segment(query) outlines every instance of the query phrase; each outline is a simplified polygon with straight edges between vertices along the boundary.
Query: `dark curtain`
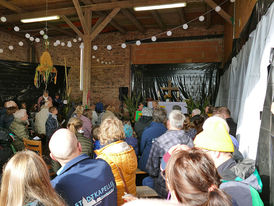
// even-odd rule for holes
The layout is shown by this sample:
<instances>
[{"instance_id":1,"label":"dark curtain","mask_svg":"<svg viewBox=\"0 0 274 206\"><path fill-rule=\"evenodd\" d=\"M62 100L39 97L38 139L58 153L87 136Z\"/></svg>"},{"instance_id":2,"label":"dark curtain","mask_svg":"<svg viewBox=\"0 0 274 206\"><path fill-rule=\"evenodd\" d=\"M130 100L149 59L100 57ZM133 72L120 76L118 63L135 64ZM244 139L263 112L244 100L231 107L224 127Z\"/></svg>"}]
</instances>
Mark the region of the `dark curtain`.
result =
<instances>
[{"instance_id":1,"label":"dark curtain","mask_svg":"<svg viewBox=\"0 0 274 206\"><path fill-rule=\"evenodd\" d=\"M184 64L162 64L140 65L132 65L131 69L132 79L131 90L133 94L142 94L143 99L157 99L163 101L165 100L164 97L168 92L161 89L163 87L167 87L170 80L173 87L177 87L180 92L172 91L172 101L180 101L191 98L197 101L207 98L212 103L215 101L217 93L219 82L219 77L218 73L219 65L218 63L186 63Z\"/></svg>"},{"instance_id":2,"label":"dark curtain","mask_svg":"<svg viewBox=\"0 0 274 206\"><path fill-rule=\"evenodd\" d=\"M20 102L24 101L30 106L37 102L38 97L42 95L46 85L42 84L38 89L34 85L34 80L35 70L38 64L32 63L12 61L6 61L0 60L0 100L2 103L7 100L15 100L16 102ZM49 83L47 88L49 91L50 96L54 97L54 95L56 92L60 93L61 98L65 91L65 71L64 66L55 66L58 72L56 86L52 81Z\"/></svg>"}]
</instances>

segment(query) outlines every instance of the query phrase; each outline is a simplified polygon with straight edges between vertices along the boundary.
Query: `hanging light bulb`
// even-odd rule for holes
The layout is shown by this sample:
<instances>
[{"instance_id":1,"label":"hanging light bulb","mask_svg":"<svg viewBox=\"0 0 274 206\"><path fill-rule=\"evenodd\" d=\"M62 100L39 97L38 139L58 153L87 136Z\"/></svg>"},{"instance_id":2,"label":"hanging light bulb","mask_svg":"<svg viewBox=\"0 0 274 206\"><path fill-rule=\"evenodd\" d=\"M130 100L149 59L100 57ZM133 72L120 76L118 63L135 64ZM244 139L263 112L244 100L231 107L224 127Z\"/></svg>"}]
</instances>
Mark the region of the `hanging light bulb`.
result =
<instances>
[{"instance_id":1,"label":"hanging light bulb","mask_svg":"<svg viewBox=\"0 0 274 206\"><path fill-rule=\"evenodd\" d=\"M234 0L230 0L231 3L234 3L236 1Z\"/></svg>"},{"instance_id":2,"label":"hanging light bulb","mask_svg":"<svg viewBox=\"0 0 274 206\"><path fill-rule=\"evenodd\" d=\"M3 49L1 47L0 49L0 53L3 53Z\"/></svg>"},{"instance_id":3,"label":"hanging light bulb","mask_svg":"<svg viewBox=\"0 0 274 206\"><path fill-rule=\"evenodd\" d=\"M42 29L40 32L40 36L41 34L43 36L45 33Z\"/></svg>"},{"instance_id":4,"label":"hanging light bulb","mask_svg":"<svg viewBox=\"0 0 274 206\"><path fill-rule=\"evenodd\" d=\"M60 40L56 40L57 45L60 45L61 41L60 43Z\"/></svg>"},{"instance_id":5,"label":"hanging light bulb","mask_svg":"<svg viewBox=\"0 0 274 206\"><path fill-rule=\"evenodd\" d=\"M188 24L184 24L183 27L183 29L186 29L184 30L188 29Z\"/></svg>"},{"instance_id":6,"label":"hanging light bulb","mask_svg":"<svg viewBox=\"0 0 274 206\"><path fill-rule=\"evenodd\" d=\"M93 59L97 58L93 55L92 58Z\"/></svg>"},{"instance_id":7,"label":"hanging light bulb","mask_svg":"<svg viewBox=\"0 0 274 206\"><path fill-rule=\"evenodd\" d=\"M94 45L93 48L93 50L96 50L94 51L98 50L98 46L96 45Z\"/></svg>"},{"instance_id":8,"label":"hanging light bulb","mask_svg":"<svg viewBox=\"0 0 274 206\"><path fill-rule=\"evenodd\" d=\"M67 47L70 47L68 48L72 47L72 43L70 41L67 43Z\"/></svg>"},{"instance_id":9,"label":"hanging light bulb","mask_svg":"<svg viewBox=\"0 0 274 206\"><path fill-rule=\"evenodd\" d=\"M167 33L167 36L171 36L172 35L172 31L167 31L166 35Z\"/></svg>"},{"instance_id":10,"label":"hanging light bulb","mask_svg":"<svg viewBox=\"0 0 274 206\"><path fill-rule=\"evenodd\" d=\"M112 48L112 46L111 45L107 45L107 50L111 50Z\"/></svg>"},{"instance_id":11,"label":"hanging light bulb","mask_svg":"<svg viewBox=\"0 0 274 206\"><path fill-rule=\"evenodd\" d=\"M7 21L6 17L2 16L1 19L2 22L6 22Z\"/></svg>"},{"instance_id":12,"label":"hanging light bulb","mask_svg":"<svg viewBox=\"0 0 274 206\"><path fill-rule=\"evenodd\" d=\"M23 46L24 45L22 41L21 40L18 44L19 46Z\"/></svg>"},{"instance_id":13,"label":"hanging light bulb","mask_svg":"<svg viewBox=\"0 0 274 206\"><path fill-rule=\"evenodd\" d=\"M83 40L82 39L80 36L78 39L79 42Z\"/></svg>"},{"instance_id":14,"label":"hanging light bulb","mask_svg":"<svg viewBox=\"0 0 274 206\"><path fill-rule=\"evenodd\" d=\"M40 42L40 38L35 38L35 42L39 43Z\"/></svg>"},{"instance_id":15,"label":"hanging light bulb","mask_svg":"<svg viewBox=\"0 0 274 206\"><path fill-rule=\"evenodd\" d=\"M157 39L156 36L152 36L151 39L154 43Z\"/></svg>"},{"instance_id":16,"label":"hanging light bulb","mask_svg":"<svg viewBox=\"0 0 274 206\"><path fill-rule=\"evenodd\" d=\"M14 48L11 44L8 48L10 48L8 49L12 51Z\"/></svg>"},{"instance_id":17,"label":"hanging light bulb","mask_svg":"<svg viewBox=\"0 0 274 206\"><path fill-rule=\"evenodd\" d=\"M65 43L63 42L61 42L61 46L65 46Z\"/></svg>"},{"instance_id":18,"label":"hanging light bulb","mask_svg":"<svg viewBox=\"0 0 274 206\"><path fill-rule=\"evenodd\" d=\"M15 26L14 29L14 31L18 32L20 29L18 26Z\"/></svg>"},{"instance_id":19,"label":"hanging light bulb","mask_svg":"<svg viewBox=\"0 0 274 206\"><path fill-rule=\"evenodd\" d=\"M58 46L57 42L53 42L55 43L53 44L55 47Z\"/></svg>"},{"instance_id":20,"label":"hanging light bulb","mask_svg":"<svg viewBox=\"0 0 274 206\"><path fill-rule=\"evenodd\" d=\"M26 33L25 36L26 38L30 38L30 34Z\"/></svg>"},{"instance_id":21,"label":"hanging light bulb","mask_svg":"<svg viewBox=\"0 0 274 206\"><path fill-rule=\"evenodd\" d=\"M141 41L139 40L137 40L136 43L137 46L140 46L141 45Z\"/></svg>"},{"instance_id":22,"label":"hanging light bulb","mask_svg":"<svg viewBox=\"0 0 274 206\"><path fill-rule=\"evenodd\" d=\"M104 64L104 61L101 61L101 64Z\"/></svg>"},{"instance_id":23,"label":"hanging light bulb","mask_svg":"<svg viewBox=\"0 0 274 206\"><path fill-rule=\"evenodd\" d=\"M126 43L122 43L121 46L122 48L126 48L127 47Z\"/></svg>"},{"instance_id":24,"label":"hanging light bulb","mask_svg":"<svg viewBox=\"0 0 274 206\"><path fill-rule=\"evenodd\" d=\"M34 41L34 37L30 37L29 39L30 41Z\"/></svg>"},{"instance_id":25,"label":"hanging light bulb","mask_svg":"<svg viewBox=\"0 0 274 206\"><path fill-rule=\"evenodd\" d=\"M101 61L97 58L96 61L99 62Z\"/></svg>"},{"instance_id":26,"label":"hanging light bulb","mask_svg":"<svg viewBox=\"0 0 274 206\"><path fill-rule=\"evenodd\" d=\"M46 39L44 40L48 39L48 35L46 33L43 37L43 39Z\"/></svg>"},{"instance_id":27,"label":"hanging light bulb","mask_svg":"<svg viewBox=\"0 0 274 206\"><path fill-rule=\"evenodd\" d=\"M76 43L77 41L76 37L75 39L74 37L73 42Z\"/></svg>"},{"instance_id":28,"label":"hanging light bulb","mask_svg":"<svg viewBox=\"0 0 274 206\"><path fill-rule=\"evenodd\" d=\"M221 11L221 7L220 6L216 6L215 10L216 12L220 12Z\"/></svg>"},{"instance_id":29,"label":"hanging light bulb","mask_svg":"<svg viewBox=\"0 0 274 206\"><path fill-rule=\"evenodd\" d=\"M199 19L199 21L203 22L205 19L205 17L204 16L200 16Z\"/></svg>"}]
</instances>

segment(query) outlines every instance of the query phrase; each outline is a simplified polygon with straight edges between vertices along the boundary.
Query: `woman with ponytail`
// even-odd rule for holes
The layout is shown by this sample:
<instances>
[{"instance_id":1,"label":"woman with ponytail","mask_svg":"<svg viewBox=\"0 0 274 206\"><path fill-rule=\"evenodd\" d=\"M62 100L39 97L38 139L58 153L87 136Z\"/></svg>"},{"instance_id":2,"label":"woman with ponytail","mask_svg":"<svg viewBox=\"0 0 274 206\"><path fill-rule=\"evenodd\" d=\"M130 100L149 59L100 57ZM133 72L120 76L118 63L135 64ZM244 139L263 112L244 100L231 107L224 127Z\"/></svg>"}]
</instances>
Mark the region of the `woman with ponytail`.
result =
<instances>
[{"instance_id":1,"label":"woman with ponytail","mask_svg":"<svg viewBox=\"0 0 274 206\"><path fill-rule=\"evenodd\" d=\"M182 150L178 150L172 153L166 167L165 172L166 181L167 187L171 194L171 199L177 201L183 205L192 206L226 206L237 205L236 203L232 204L231 198L218 187L221 183L220 177L215 166L213 161L203 151L198 149L192 148L193 149Z\"/></svg>"}]
</instances>

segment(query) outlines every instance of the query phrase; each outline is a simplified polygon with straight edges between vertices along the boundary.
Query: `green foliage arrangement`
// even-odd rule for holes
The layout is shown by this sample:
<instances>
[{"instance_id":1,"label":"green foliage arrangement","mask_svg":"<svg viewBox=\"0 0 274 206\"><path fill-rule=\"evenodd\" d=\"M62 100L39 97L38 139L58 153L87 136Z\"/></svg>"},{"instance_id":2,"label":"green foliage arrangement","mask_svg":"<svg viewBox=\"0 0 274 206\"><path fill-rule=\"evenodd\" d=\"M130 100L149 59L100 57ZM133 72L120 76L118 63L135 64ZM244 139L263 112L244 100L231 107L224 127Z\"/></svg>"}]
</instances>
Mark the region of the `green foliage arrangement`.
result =
<instances>
[{"instance_id":1,"label":"green foliage arrangement","mask_svg":"<svg viewBox=\"0 0 274 206\"><path fill-rule=\"evenodd\" d=\"M134 116L138 106L141 100L141 93L137 95L136 95L133 93L132 95L128 97L124 96L124 102L126 106L129 113L130 121L133 122L134 122Z\"/></svg>"}]
</instances>

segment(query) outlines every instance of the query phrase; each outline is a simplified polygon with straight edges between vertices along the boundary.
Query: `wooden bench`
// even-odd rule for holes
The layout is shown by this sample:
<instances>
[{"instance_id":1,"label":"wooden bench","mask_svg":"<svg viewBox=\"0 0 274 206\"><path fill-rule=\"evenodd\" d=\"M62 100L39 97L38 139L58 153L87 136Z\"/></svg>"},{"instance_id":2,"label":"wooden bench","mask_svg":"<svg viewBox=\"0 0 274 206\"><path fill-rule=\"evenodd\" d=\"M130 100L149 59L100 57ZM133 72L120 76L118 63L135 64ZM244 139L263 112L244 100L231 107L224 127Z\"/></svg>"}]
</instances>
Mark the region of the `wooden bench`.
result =
<instances>
[{"instance_id":1,"label":"wooden bench","mask_svg":"<svg viewBox=\"0 0 274 206\"><path fill-rule=\"evenodd\" d=\"M156 191L151 188L147 186L137 186L136 189L137 197L140 198L154 198L159 197Z\"/></svg>"},{"instance_id":2,"label":"wooden bench","mask_svg":"<svg viewBox=\"0 0 274 206\"><path fill-rule=\"evenodd\" d=\"M143 171L138 168L136 170L136 175L145 174L149 174L147 172Z\"/></svg>"}]
</instances>

